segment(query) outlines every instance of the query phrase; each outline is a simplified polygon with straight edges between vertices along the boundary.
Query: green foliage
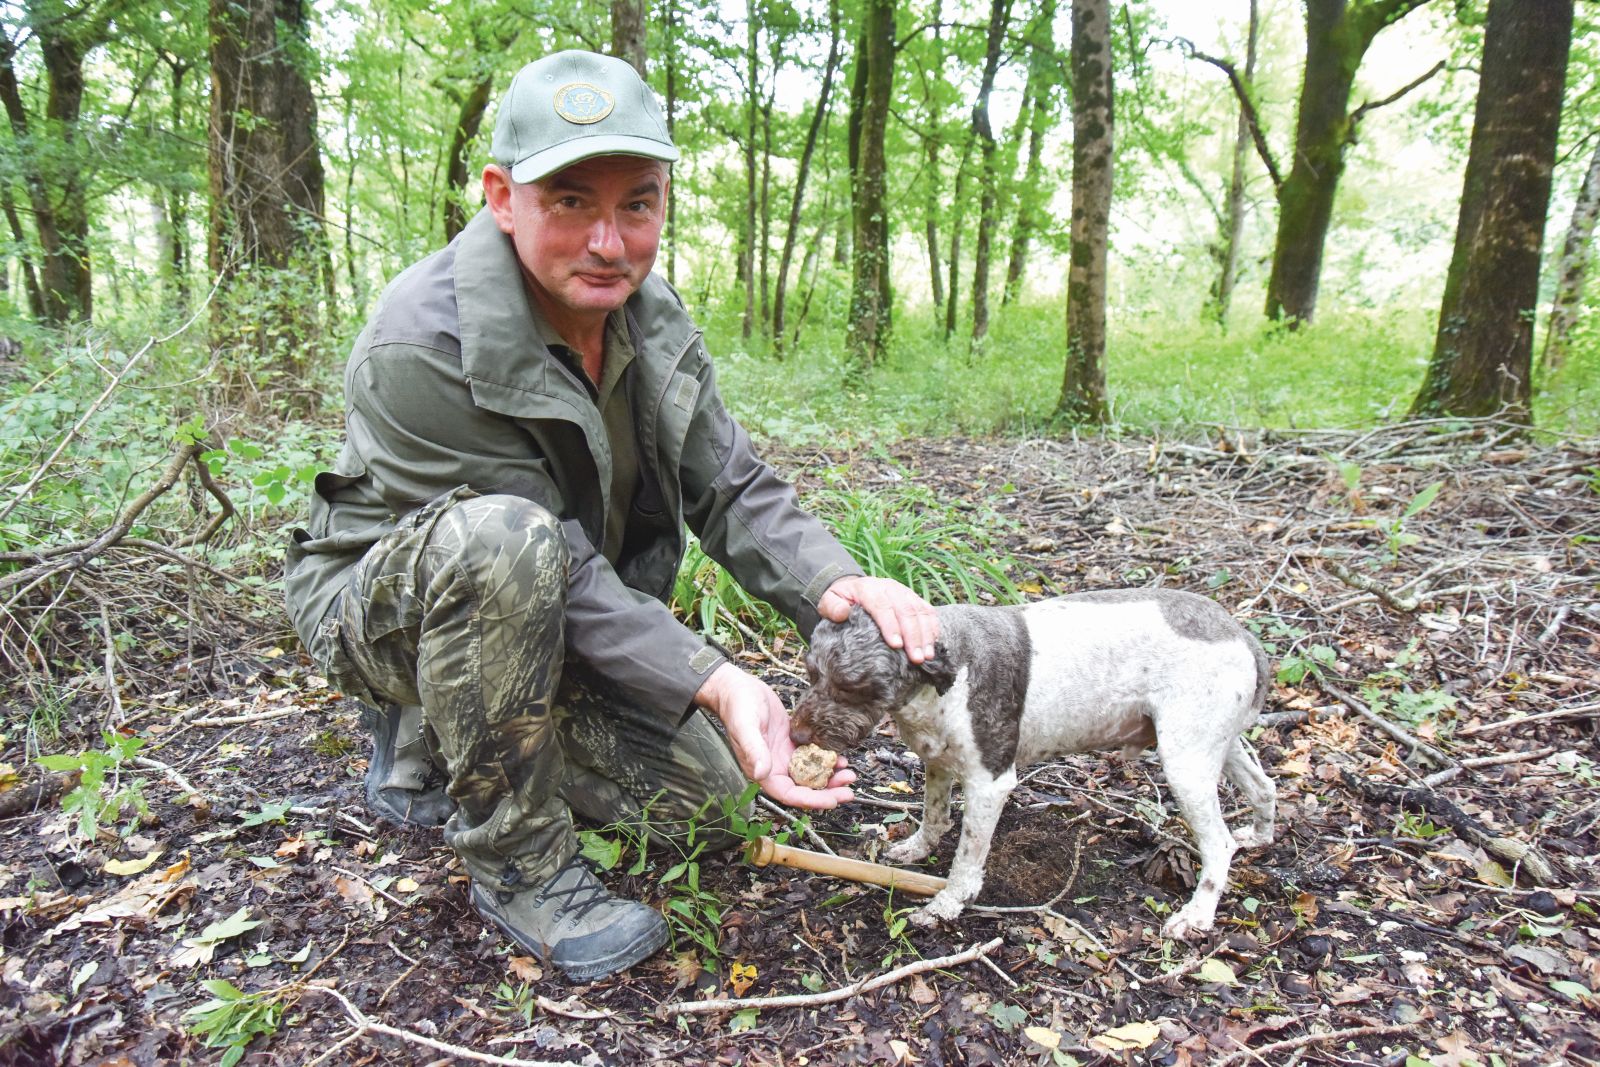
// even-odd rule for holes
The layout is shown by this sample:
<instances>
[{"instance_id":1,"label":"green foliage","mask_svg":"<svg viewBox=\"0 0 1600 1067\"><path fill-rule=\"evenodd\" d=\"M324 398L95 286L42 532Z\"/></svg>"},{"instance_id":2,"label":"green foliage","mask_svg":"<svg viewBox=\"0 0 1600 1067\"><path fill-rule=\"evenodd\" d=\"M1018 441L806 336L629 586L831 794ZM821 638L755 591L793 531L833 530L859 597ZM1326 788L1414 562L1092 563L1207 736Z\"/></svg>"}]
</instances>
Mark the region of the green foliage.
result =
<instances>
[{"instance_id":1,"label":"green foliage","mask_svg":"<svg viewBox=\"0 0 1600 1067\"><path fill-rule=\"evenodd\" d=\"M881 961L881 967L888 968L905 955L921 957L906 932L910 916L917 910L916 906L895 908L892 893L882 912L886 933L889 943L888 951Z\"/></svg>"},{"instance_id":2,"label":"green foliage","mask_svg":"<svg viewBox=\"0 0 1600 1067\"><path fill-rule=\"evenodd\" d=\"M214 998L184 1013L194 1020L188 1027L188 1033L202 1039L207 1047L227 1049L219 1060L219 1067L232 1067L242 1059L249 1044L258 1036L276 1034L282 1021L283 1005L276 991L268 993L245 993L225 979L202 980L201 985Z\"/></svg>"},{"instance_id":3,"label":"green foliage","mask_svg":"<svg viewBox=\"0 0 1600 1067\"><path fill-rule=\"evenodd\" d=\"M537 1006L537 994L526 982L520 982L514 986L506 982L500 982L495 991L496 1007L506 1014L520 1016L525 1026L531 1026Z\"/></svg>"},{"instance_id":4,"label":"green foliage","mask_svg":"<svg viewBox=\"0 0 1600 1067\"><path fill-rule=\"evenodd\" d=\"M59 773L77 773L79 783L62 798L61 807L66 814L76 817L75 831L77 837L86 842L94 841L102 824L117 825L127 813L133 817L123 829L124 834L131 833L140 818L148 814L148 805L142 793L143 779L123 780L124 764L131 760L147 741L139 736L122 736L109 731L102 731L104 748L100 750L88 749L74 755L47 755L38 757L36 762L43 769Z\"/></svg>"},{"instance_id":5,"label":"green foliage","mask_svg":"<svg viewBox=\"0 0 1600 1067\"><path fill-rule=\"evenodd\" d=\"M1337 663L1338 651L1333 646L1319 642L1305 642L1310 635L1309 630L1275 616L1246 619L1246 626L1260 639L1263 649L1269 657L1280 657L1275 673L1277 681L1284 684L1296 685L1310 677L1322 682L1325 669L1330 669Z\"/></svg>"},{"instance_id":6,"label":"green foliage","mask_svg":"<svg viewBox=\"0 0 1600 1067\"><path fill-rule=\"evenodd\" d=\"M892 491L825 489L809 495L806 505L829 525L833 533L869 575L895 579L934 603L1018 602L1022 597L1007 572L1015 561L997 554L994 547L998 516L989 515L975 522L935 498L930 490L914 486Z\"/></svg>"},{"instance_id":7,"label":"green foliage","mask_svg":"<svg viewBox=\"0 0 1600 1067\"><path fill-rule=\"evenodd\" d=\"M707 555L697 539L691 539L675 581L670 606L676 615L694 629L730 648L745 648L747 633L768 642L790 628L790 622L769 605L746 592L721 565Z\"/></svg>"},{"instance_id":8,"label":"green foliage","mask_svg":"<svg viewBox=\"0 0 1600 1067\"><path fill-rule=\"evenodd\" d=\"M1432 504L1442 487L1443 482L1434 482L1417 493L1407 504L1398 516L1388 517L1377 517L1369 520L1370 524L1385 535L1386 547L1392 561L1397 561L1402 550L1418 542L1421 537L1406 530L1407 522Z\"/></svg>"}]
</instances>

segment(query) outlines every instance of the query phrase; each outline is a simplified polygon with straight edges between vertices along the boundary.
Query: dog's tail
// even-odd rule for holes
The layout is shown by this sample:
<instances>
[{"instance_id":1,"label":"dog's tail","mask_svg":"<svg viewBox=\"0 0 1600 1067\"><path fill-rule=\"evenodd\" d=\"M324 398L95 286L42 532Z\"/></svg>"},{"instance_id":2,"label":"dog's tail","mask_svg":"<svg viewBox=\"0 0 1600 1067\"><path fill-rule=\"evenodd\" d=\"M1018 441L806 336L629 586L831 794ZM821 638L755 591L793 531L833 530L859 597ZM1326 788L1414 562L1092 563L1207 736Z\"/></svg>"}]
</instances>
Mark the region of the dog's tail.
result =
<instances>
[{"instance_id":1,"label":"dog's tail","mask_svg":"<svg viewBox=\"0 0 1600 1067\"><path fill-rule=\"evenodd\" d=\"M1258 715L1264 710L1267 696L1271 686L1272 668L1267 656L1259 641L1249 631L1244 631L1243 635L1253 655L1256 669L1256 689L1252 703L1252 709Z\"/></svg>"}]
</instances>

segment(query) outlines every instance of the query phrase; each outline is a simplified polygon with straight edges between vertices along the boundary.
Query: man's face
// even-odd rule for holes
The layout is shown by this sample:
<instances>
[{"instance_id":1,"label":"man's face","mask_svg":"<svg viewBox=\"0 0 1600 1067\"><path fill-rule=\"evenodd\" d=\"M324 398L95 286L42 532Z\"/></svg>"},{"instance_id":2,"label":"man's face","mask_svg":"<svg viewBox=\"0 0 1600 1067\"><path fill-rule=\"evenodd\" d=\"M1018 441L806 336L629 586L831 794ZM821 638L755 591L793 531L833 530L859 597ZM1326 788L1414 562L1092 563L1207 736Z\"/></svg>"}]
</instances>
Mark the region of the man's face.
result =
<instances>
[{"instance_id":1,"label":"man's face","mask_svg":"<svg viewBox=\"0 0 1600 1067\"><path fill-rule=\"evenodd\" d=\"M500 230L512 237L521 266L537 302L556 318L602 316L618 308L638 289L654 265L664 220L668 181L666 166L659 161L633 156L605 156L582 161L534 183L513 183L503 169L491 166L484 171L486 197Z\"/></svg>"}]
</instances>

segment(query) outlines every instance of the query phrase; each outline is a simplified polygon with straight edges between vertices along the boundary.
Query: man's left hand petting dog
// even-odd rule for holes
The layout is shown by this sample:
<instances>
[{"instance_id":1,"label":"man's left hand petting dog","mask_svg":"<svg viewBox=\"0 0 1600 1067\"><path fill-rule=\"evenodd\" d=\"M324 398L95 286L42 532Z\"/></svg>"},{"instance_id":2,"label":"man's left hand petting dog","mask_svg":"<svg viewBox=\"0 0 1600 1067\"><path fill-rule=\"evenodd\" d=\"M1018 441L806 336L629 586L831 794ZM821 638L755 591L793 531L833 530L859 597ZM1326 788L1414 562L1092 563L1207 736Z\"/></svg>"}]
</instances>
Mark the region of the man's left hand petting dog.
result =
<instances>
[{"instance_id":1,"label":"man's left hand petting dog","mask_svg":"<svg viewBox=\"0 0 1600 1067\"><path fill-rule=\"evenodd\" d=\"M887 645L871 619L857 608L844 623L823 622L816 628L806 662L811 687L796 705L791 730L793 741L845 752L861 743L887 715L896 721L902 741L925 762L926 782L923 825L886 852L890 862L907 863L925 859L949 827L949 788L959 781L967 801L961 834L946 887L911 918L921 926L955 918L980 891L990 842L1004 801L1018 781L1018 769L1057 755L1118 748L1130 757L1154 743L1177 805L1193 831L1202 860L1193 898L1164 923L1162 936L1182 940L1210 931L1235 848L1268 845L1273 837L1275 790L1240 736L1262 709L1271 674L1260 644L1219 605L1199 595L1167 590L1131 589L1080 593L1018 607L939 607L940 638L935 657L918 665ZM1224 774L1237 786L1252 812L1249 826L1231 834L1221 814L1217 785Z\"/></svg>"}]
</instances>

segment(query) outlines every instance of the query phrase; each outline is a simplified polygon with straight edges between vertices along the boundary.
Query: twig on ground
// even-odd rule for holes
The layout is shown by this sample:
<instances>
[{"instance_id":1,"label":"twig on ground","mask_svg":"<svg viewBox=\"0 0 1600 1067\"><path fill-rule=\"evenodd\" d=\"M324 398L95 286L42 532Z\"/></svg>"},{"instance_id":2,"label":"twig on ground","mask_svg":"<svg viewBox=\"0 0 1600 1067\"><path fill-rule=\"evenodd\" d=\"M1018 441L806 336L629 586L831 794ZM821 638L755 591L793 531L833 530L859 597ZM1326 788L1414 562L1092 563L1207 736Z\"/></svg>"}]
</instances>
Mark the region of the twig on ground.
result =
<instances>
[{"instance_id":1,"label":"twig on ground","mask_svg":"<svg viewBox=\"0 0 1600 1067\"><path fill-rule=\"evenodd\" d=\"M837 854L811 826L808 822L802 825L799 819L786 809L764 796L758 796L757 800L760 805L781 818L791 826L801 831L803 837L819 850L831 854Z\"/></svg>"},{"instance_id":2,"label":"twig on ground","mask_svg":"<svg viewBox=\"0 0 1600 1067\"><path fill-rule=\"evenodd\" d=\"M1380 716L1354 697L1333 685L1323 683L1322 689L1343 703L1358 715L1397 741L1418 752L1440 767L1450 767L1459 765L1456 761L1438 749L1417 738L1397 725Z\"/></svg>"},{"instance_id":3,"label":"twig on ground","mask_svg":"<svg viewBox=\"0 0 1600 1067\"><path fill-rule=\"evenodd\" d=\"M262 722L295 715L305 715L305 709L296 707L269 710L269 711L230 716L197 718L191 721L190 725L205 727L217 727L234 726Z\"/></svg>"},{"instance_id":4,"label":"twig on ground","mask_svg":"<svg viewBox=\"0 0 1600 1067\"><path fill-rule=\"evenodd\" d=\"M161 772L181 790L184 794L179 801L193 797L204 797L203 792L190 783L174 768L168 764L148 757L135 755L131 761L136 765Z\"/></svg>"},{"instance_id":5,"label":"twig on ground","mask_svg":"<svg viewBox=\"0 0 1600 1067\"><path fill-rule=\"evenodd\" d=\"M1592 717L1600 714L1600 702L1590 702L1547 712L1515 717L1461 729L1457 731L1456 737L1475 737L1539 721L1546 721L1570 717Z\"/></svg>"},{"instance_id":6,"label":"twig on ground","mask_svg":"<svg viewBox=\"0 0 1600 1067\"><path fill-rule=\"evenodd\" d=\"M1271 1063L1270 1056L1312 1045L1352 1040L1357 1038L1383 1036L1411 1031L1414 1027L1408 1024L1391 1024L1350 1028L1344 1030L1307 1034L1274 1042L1255 1048L1242 1048L1217 1061L1214 1067L1230 1067L1234 1064L1254 1060Z\"/></svg>"},{"instance_id":7,"label":"twig on ground","mask_svg":"<svg viewBox=\"0 0 1600 1067\"><path fill-rule=\"evenodd\" d=\"M372 1020L362 1012L347 998L335 989L322 985L306 985L303 992L321 992L336 999L357 1031L350 1037L358 1037L371 1033L393 1038L450 1055L477 1062L515 1067L560 1067L550 1061L534 1061L480 1052L463 1046L451 1044Z\"/></svg>"},{"instance_id":8,"label":"twig on ground","mask_svg":"<svg viewBox=\"0 0 1600 1067\"><path fill-rule=\"evenodd\" d=\"M1477 769L1485 767L1532 761L1554 754L1557 750L1552 746L1532 751L1474 758L1462 760L1460 766L1447 768L1421 779L1424 785L1435 787L1456 777L1466 768Z\"/></svg>"},{"instance_id":9,"label":"twig on ground","mask_svg":"<svg viewBox=\"0 0 1600 1067\"><path fill-rule=\"evenodd\" d=\"M811 1007L847 999L896 983L914 975L970 962L987 955L1003 944L1003 938L997 937L988 942L948 956L916 961L880 975L816 994L801 994L762 998L728 998L692 1001L679 1001L660 1005L656 1010L657 1015L664 1018L674 1014L701 1014L742 1010L747 1008L768 1009L795 1007Z\"/></svg>"}]
</instances>

